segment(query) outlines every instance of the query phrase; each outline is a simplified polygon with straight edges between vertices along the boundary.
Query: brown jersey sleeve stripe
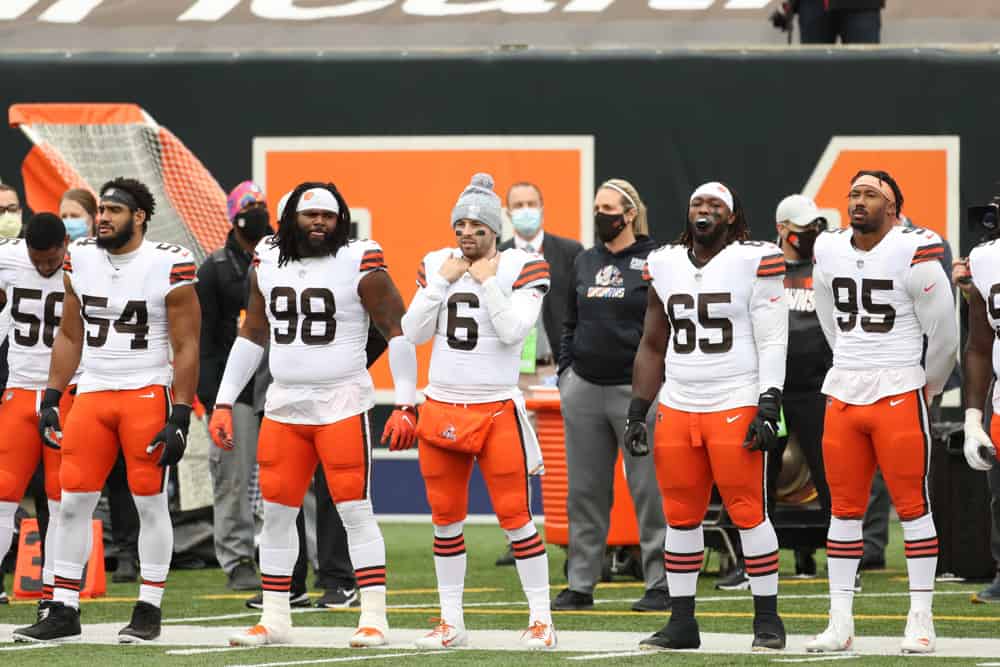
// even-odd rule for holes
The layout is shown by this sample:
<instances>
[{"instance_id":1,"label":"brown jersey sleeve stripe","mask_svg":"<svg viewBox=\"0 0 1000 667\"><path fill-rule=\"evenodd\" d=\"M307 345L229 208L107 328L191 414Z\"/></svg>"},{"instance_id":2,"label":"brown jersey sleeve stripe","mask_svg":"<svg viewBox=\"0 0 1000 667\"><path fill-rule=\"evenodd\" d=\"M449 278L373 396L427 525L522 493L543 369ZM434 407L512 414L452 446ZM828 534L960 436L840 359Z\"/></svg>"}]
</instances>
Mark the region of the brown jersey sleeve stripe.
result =
<instances>
[{"instance_id":1,"label":"brown jersey sleeve stripe","mask_svg":"<svg viewBox=\"0 0 1000 667\"><path fill-rule=\"evenodd\" d=\"M765 277L780 276L785 274L785 268L784 264L770 268L764 267L759 268L756 275L759 277Z\"/></svg>"}]
</instances>

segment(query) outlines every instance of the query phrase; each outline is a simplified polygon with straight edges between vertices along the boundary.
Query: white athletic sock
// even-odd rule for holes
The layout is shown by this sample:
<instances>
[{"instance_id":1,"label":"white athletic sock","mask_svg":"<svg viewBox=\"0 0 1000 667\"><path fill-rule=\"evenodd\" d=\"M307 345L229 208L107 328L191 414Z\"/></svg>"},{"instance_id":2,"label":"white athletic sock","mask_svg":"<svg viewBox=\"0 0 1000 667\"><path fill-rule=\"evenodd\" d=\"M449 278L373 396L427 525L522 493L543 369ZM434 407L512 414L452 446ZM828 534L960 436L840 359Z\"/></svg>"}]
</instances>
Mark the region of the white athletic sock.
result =
<instances>
[{"instance_id":1,"label":"white athletic sock","mask_svg":"<svg viewBox=\"0 0 1000 667\"><path fill-rule=\"evenodd\" d=\"M831 612L840 612L852 614L854 591L854 583L863 550L862 519L843 519L833 516L828 530L827 549L829 584L831 602L830 606Z\"/></svg>"},{"instance_id":2,"label":"white athletic sock","mask_svg":"<svg viewBox=\"0 0 1000 667\"><path fill-rule=\"evenodd\" d=\"M467 556L463 532L463 521L451 524L434 527L434 559L441 611L441 617L444 622L457 628L464 629L463 600L464 584L467 565Z\"/></svg>"},{"instance_id":3,"label":"white athletic sock","mask_svg":"<svg viewBox=\"0 0 1000 667\"><path fill-rule=\"evenodd\" d=\"M0 554L6 554L11 547L12 543L14 528L14 518L18 503L7 501L0 501Z\"/></svg>"},{"instance_id":4,"label":"white athletic sock","mask_svg":"<svg viewBox=\"0 0 1000 667\"><path fill-rule=\"evenodd\" d=\"M666 575L671 597L693 597L696 592L698 577L703 564L705 547L703 530L701 525L688 528L676 528L668 525L666 529L664 560Z\"/></svg>"},{"instance_id":5,"label":"white athletic sock","mask_svg":"<svg viewBox=\"0 0 1000 667\"><path fill-rule=\"evenodd\" d=\"M779 563L778 542L774 528L769 519L765 518L762 523L751 529L739 529L744 556L745 569L750 581L751 592L755 596L777 596Z\"/></svg>"},{"instance_id":6,"label":"white athletic sock","mask_svg":"<svg viewBox=\"0 0 1000 667\"><path fill-rule=\"evenodd\" d=\"M138 551L142 581L139 593L139 600L160 607L173 551L173 527L171 521L165 492L149 496L133 496L140 522L140 530L138 540Z\"/></svg>"},{"instance_id":7,"label":"white athletic sock","mask_svg":"<svg viewBox=\"0 0 1000 667\"><path fill-rule=\"evenodd\" d=\"M290 590L292 574L298 555L299 544L296 523L299 508L287 506L265 500L263 527L260 536L260 563L263 598L263 609L260 624L273 629L291 628L290 600Z\"/></svg>"},{"instance_id":8,"label":"white athletic sock","mask_svg":"<svg viewBox=\"0 0 1000 667\"><path fill-rule=\"evenodd\" d=\"M55 575L54 570L54 565L58 532L60 505L60 501L48 500L47 504L49 511L49 521L44 543L43 566L42 574L43 582L43 600L51 600L53 596Z\"/></svg>"},{"instance_id":9,"label":"white athletic sock","mask_svg":"<svg viewBox=\"0 0 1000 667\"><path fill-rule=\"evenodd\" d=\"M533 523L530 522L519 528L505 531L513 549L517 571L529 605L529 625L539 621L547 625L552 625L549 591L548 561L545 546Z\"/></svg>"},{"instance_id":10,"label":"white athletic sock","mask_svg":"<svg viewBox=\"0 0 1000 667\"><path fill-rule=\"evenodd\" d=\"M89 555L88 546L92 541L90 521L100 496L100 492L70 492L64 491L62 495L57 530L53 568L55 577L53 600L75 608L79 608L79 594L83 569Z\"/></svg>"},{"instance_id":11,"label":"white athletic sock","mask_svg":"<svg viewBox=\"0 0 1000 667\"><path fill-rule=\"evenodd\" d=\"M905 552L910 589L910 611L931 611L938 555L938 540L932 514L929 512L923 516L916 519L901 522L904 536Z\"/></svg>"},{"instance_id":12,"label":"white athletic sock","mask_svg":"<svg viewBox=\"0 0 1000 667\"><path fill-rule=\"evenodd\" d=\"M349 552L358 587L362 592L368 589L384 592L386 585L385 544L380 530L374 516L370 500L338 502L336 506L340 515L347 535ZM362 601L362 614L366 611Z\"/></svg>"}]
</instances>

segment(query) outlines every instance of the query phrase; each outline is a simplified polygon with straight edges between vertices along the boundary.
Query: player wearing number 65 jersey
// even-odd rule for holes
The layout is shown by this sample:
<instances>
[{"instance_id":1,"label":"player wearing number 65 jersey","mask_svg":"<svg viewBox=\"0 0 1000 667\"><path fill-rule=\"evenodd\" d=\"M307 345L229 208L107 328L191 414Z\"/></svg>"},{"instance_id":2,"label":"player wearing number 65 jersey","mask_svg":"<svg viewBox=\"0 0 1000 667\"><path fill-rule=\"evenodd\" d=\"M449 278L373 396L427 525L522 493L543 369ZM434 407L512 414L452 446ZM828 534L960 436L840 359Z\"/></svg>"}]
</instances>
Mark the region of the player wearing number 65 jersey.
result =
<instances>
[{"instance_id":1,"label":"player wearing number 65 jersey","mask_svg":"<svg viewBox=\"0 0 1000 667\"><path fill-rule=\"evenodd\" d=\"M434 523L434 557L441 608L441 622L427 635L417 640L418 648L437 649L460 646L467 642L462 607L466 560L463 526L467 513L469 480L474 461L478 461L500 524L511 541L518 573L530 607L529 627L521 641L529 649L555 648L556 640L549 609L548 564L544 545L531 520L528 492L529 475L541 471L541 454L517 387L521 346L538 319L543 295L549 288L548 263L519 249L497 250L497 240L501 230L501 206L489 174L475 174L451 212L451 224L459 245L429 253L420 266L417 280L419 288L402 322L406 337L417 344L433 339L429 378L418 426L420 464Z\"/></svg>"},{"instance_id":2,"label":"player wearing number 65 jersey","mask_svg":"<svg viewBox=\"0 0 1000 667\"><path fill-rule=\"evenodd\" d=\"M388 420L383 436L392 450L410 448L415 441L416 356L414 346L401 335L402 300L386 269L382 248L372 240L348 242L351 218L347 203L333 184L306 182L292 190L279 221L278 232L258 243L250 284L247 316L227 361L209 427L217 446L233 448L231 406L256 370L270 337L269 367L274 380L268 389L257 454L264 505L264 523L260 541L263 611L259 624L229 638L232 645L256 646L290 641L291 620L289 594L298 545L295 521L318 461L324 468L330 493L343 522L361 599L360 623L349 644L358 647L384 645L387 631L385 545L373 513L370 492L372 446L369 413L375 402L374 386L365 366L370 317L387 341L398 406Z\"/></svg>"},{"instance_id":3,"label":"player wearing number 65 jersey","mask_svg":"<svg viewBox=\"0 0 1000 667\"><path fill-rule=\"evenodd\" d=\"M120 450L124 454L129 485L142 523L138 545L142 582L130 624L119 632L119 642L130 643L155 639L160 634L160 607L172 553L173 533L164 486L169 467L176 464L183 454L198 372L198 335L200 311L194 287L196 269L190 252L178 246L145 241L145 232L156 205L146 185L133 179L117 178L101 187L97 237L72 243L64 263L65 296L62 319L53 346L47 384L41 404L39 427L51 446L58 446L58 433L63 429L61 474L62 498L56 544L54 603L45 618L35 625L14 632L16 641L59 641L79 636L79 587L86 558L90 520L101 491ZM74 405L68 416L60 414L59 401L79 365L82 370Z\"/></svg>"},{"instance_id":4,"label":"player wearing number 65 jersey","mask_svg":"<svg viewBox=\"0 0 1000 667\"><path fill-rule=\"evenodd\" d=\"M61 490L59 480L59 449L44 446L38 430L38 407L46 385L51 350L61 315L64 295L62 267L67 243L66 231L62 221L51 213L40 213L26 222L24 239L0 239L0 305L6 305L12 319L8 357L10 373L0 406L0 552L5 552L11 543L15 511L40 461L44 463L45 487L50 514L50 520L44 546L43 597L39 604L39 613L50 607L54 580L53 568L56 528L58 521ZM58 407L64 416L72 405L72 391L66 391Z\"/></svg>"},{"instance_id":5,"label":"player wearing number 65 jersey","mask_svg":"<svg viewBox=\"0 0 1000 667\"><path fill-rule=\"evenodd\" d=\"M862 525L875 466L880 467L902 524L910 588L910 609L901 646L902 652L925 653L935 650L935 636L931 612L938 544L928 496L927 477L930 455L927 402L941 391L956 361L957 331L950 283L941 266L943 242L935 232L897 225L903 201L902 192L890 175L882 171L861 171L852 179L847 203L851 228L821 235L816 242L814 278L816 313L835 358L821 390L828 396L822 448L833 506L827 548L831 603L829 627L806 645L811 652L847 650L853 644L853 584L863 550Z\"/></svg>"},{"instance_id":6,"label":"player wearing number 65 jersey","mask_svg":"<svg viewBox=\"0 0 1000 667\"><path fill-rule=\"evenodd\" d=\"M699 186L690 197L686 229L678 243L653 252L647 257L647 277L651 282L643 334L636 357L633 378L633 398L626 424L625 445L635 456L649 452L645 418L659 390L659 405L655 430L654 460L666 515L665 565L672 601L672 614L666 626L640 643L642 649L697 649L701 638L694 614L696 585L704 554L703 521L714 482L732 519L740 531L747 572L754 600L753 650L782 649L785 645L785 631L777 610L778 542L766 511L765 488L766 453L778 445L777 432L786 362L788 316L783 284L785 261L778 246L750 240L742 205L729 188L715 181Z\"/></svg>"}]
</instances>

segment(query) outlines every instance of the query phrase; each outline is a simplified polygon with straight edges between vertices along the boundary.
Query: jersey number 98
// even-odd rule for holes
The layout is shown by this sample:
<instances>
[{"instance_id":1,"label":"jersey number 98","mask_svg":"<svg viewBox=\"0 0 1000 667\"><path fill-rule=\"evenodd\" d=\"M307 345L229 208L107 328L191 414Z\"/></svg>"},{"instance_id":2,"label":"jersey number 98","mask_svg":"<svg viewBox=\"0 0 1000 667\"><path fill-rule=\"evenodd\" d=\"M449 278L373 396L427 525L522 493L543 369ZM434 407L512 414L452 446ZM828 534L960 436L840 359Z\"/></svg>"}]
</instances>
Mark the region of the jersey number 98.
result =
<instances>
[{"instance_id":1,"label":"jersey number 98","mask_svg":"<svg viewBox=\"0 0 1000 667\"><path fill-rule=\"evenodd\" d=\"M274 344L292 344L299 333L299 323L301 318L301 342L310 346L330 344L334 339L336 332L336 308L333 292L326 288L307 288L297 297L294 288L283 286L276 286L270 292L270 308L273 319L286 324L284 331L275 326L273 333Z\"/></svg>"}]
</instances>

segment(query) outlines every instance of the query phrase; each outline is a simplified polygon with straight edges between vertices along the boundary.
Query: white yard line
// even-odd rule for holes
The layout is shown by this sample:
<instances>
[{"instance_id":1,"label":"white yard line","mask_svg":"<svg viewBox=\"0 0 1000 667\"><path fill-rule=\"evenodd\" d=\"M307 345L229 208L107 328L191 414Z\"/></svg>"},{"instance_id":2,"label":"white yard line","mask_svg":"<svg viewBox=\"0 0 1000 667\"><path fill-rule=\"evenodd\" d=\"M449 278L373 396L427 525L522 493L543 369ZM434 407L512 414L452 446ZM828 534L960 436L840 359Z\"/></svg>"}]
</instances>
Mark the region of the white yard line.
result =
<instances>
[{"instance_id":1,"label":"white yard line","mask_svg":"<svg viewBox=\"0 0 1000 667\"><path fill-rule=\"evenodd\" d=\"M265 647L248 647L243 646L239 647L222 647L208 648L186 649L173 649L165 651L165 655L180 656L184 656L205 654L229 652L252 650Z\"/></svg>"},{"instance_id":2,"label":"white yard line","mask_svg":"<svg viewBox=\"0 0 1000 667\"><path fill-rule=\"evenodd\" d=\"M650 651L636 650L638 651L616 652L591 654L567 657L566 660L584 661L610 659L624 657L630 657L647 655L652 656L660 654L656 651Z\"/></svg>"},{"instance_id":3,"label":"white yard line","mask_svg":"<svg viewBox=\"0 0 1000 667\"><path fill-rule=\"evenodd\" d=\"M819 662L856 659L862 657L858 654L854 653L847 653L843 654L823 656L819 657L797 658L778 658L771 660L771 662L784 663L804 663Z\"/></svg>"},{"instance_id":4,"label":"white yard line","mask_svg":"<svg viewBox=\"0 0 1000 667\"><path fill-rule=\"evenodd\" d=\"M48 648L59 645L54 643L31 643L27 644L20 644L9 646L0 646L0 651L14 651L35 649Z\"/></svg>"},{"instance_id":5,"label":"white yard line","mask_svg":"<svg viewBox=\"0 0 1000 667\"><path fill-rule=\"evenodd\" d=\"M379 659L389 659L421 655L426 656L427 652L391 653L334 658L262 663L238 664L229 665L226 667L284 667L289 666L352 662ZM454 653L443 651L441 652L435 652L435 656L454 655Z\"/></svg>"}]
</instances>

